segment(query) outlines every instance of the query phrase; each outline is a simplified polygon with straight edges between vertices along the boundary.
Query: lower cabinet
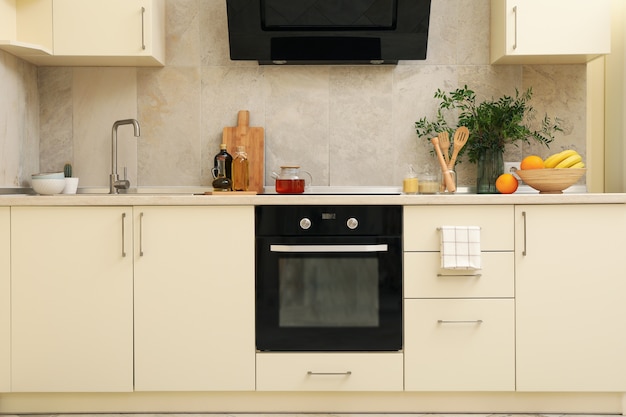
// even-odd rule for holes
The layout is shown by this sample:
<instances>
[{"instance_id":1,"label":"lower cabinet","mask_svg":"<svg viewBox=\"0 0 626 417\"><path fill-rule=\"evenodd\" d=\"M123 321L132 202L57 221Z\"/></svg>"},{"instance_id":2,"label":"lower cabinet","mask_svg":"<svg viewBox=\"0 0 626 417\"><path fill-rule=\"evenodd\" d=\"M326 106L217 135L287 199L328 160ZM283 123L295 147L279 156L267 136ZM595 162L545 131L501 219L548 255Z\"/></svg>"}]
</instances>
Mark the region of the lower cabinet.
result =
<instances>
[{"instance_id":1,"label":"lower cabinet","mask_svg":"<svg viewBox=\"0 0 626 417\"><path fill-rule=\"evenodd\" d=\"M258 353L256 357L257 363L257 391L403 391L403 356L401 352L391 352L389 353Z\"/></svg>"},{"instance_id":2,"label":"lower cabinet","mask_svg":"<svg viewBox=\"0 0 626 417\"><path fill-rule=\"evenodd\" d=\"M515 391L514 313L515 308L513 299L406 299L405 304L405 390L411 391Z\"/></svg>"},{"instance_id":3,"label":"lower cabinet","mask_svg":"<svg viewBox=\"0 0 626 417\"><path fill-rule=\"evenodd\" d=\"M132 209L128 207L12 207L11 212L12 326L11 337L12 367L12 392L125 392L133 390L133 319Z\"/></svg>"},{"instance_id":4,"label":"lower cabinet","mask_svg":"<svg viewBox=\"0 0 626 417\"><path fill-rule=\"evenodd\" d=\"M10 268L10 207L0 207L0 392L10 392L11 388L11 383L10 378L11 374L10 369L11 352L10 347L11 336L10 332L11 326L10 319L11 315Z\"/></svg>"},{"instance_id":5,"label":"lower cabinet","mask_svg":"<svg viewBox=\"0 0 626 417\"><path fill-rule=\"evenodd\" d=\"M211 390L242 391L255 389L254 295L254 212L252 207L200 206L196 207L134 207L135 241L135 391L200 391Z\"/></svg>"},{"instance_id":6,"label":"lower cabinet","mask_svg":"<svg viewBox=\"0 0 626 417\"><path fill-rule=\"evenodd\" d=\"M517 391L626 392L626 275L623 270L626 251L626 210L623 204L588 204L584 205L539 205L517 206L515 214L516 230L516 349Z\"/></svg>"}]
</instances>

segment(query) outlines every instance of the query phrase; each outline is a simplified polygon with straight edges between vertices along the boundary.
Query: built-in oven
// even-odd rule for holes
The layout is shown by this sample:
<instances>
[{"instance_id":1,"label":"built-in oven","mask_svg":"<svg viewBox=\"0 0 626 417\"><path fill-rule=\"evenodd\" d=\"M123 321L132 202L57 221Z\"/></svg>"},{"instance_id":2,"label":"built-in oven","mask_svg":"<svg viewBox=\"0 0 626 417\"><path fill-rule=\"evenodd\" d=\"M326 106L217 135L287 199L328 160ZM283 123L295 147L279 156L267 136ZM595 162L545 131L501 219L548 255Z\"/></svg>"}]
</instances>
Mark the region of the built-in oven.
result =
<instances>
[{"instance_id":1,"label":"built-in oven","mask_svg":"<svg viewBox=\"0 0 626 417\"><path fill-rule=\"evenodd\" d=\"M367 206L264 206L256 206L256 346L259 351L397 351L402 349L402 207L377 205Z\"/></svg>"}]
</instances>

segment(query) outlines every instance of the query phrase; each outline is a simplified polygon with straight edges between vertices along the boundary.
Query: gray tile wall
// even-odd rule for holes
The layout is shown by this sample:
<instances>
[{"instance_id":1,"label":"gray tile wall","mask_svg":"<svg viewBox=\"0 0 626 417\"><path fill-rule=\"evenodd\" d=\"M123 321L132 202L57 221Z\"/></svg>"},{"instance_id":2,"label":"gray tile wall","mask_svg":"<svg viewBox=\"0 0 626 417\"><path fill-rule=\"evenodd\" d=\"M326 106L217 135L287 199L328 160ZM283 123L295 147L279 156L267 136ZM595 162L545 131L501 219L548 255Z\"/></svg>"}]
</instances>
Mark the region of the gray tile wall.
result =
<instances>
[{"instance_id":1,"label":"gray tile wall","mask_svg":"<svg viewBox=\"0 0 626 417\"><path fill-rule=\"evenodd\" d=\"M212 157L218 151L222 129L236 124L238 110L249 109L251 126L265 126L266 184L272 184L271 173L281 165L297 163L313 175L313 185L400 185L409 163L421 171L435 166L427 140L416 136L413 123L423 116L434 116L438 102L432 96L438 88L449 90L468 84L483 99L533 87L533 104L541 116L546 111L565 120L565 131L549 150L533 146L507 149L505 160L520 160L523 154L536 153L542 156L571 145L584 154L586 125L586 65L489 66L489 0L433 0L428 60L402 62L397 66L260 66L255 62L229 61L225 0L166 0L167 32L167 60L165 68L38 68L39 98L31 80L13 95L23 108L14 112L0 107L0 114L27 118L30 123L40 117L40 170L59 170L65 162L72 162L82 185L106 185L110 168L111 124L116 120L137 116L142 128L142 137L135 139L129 126L119 127L120 168L126 166L133 186L210 185ZM21 72L15 66L33 68L15 61L10 55L0 54L0 87ZM458 168L459 185L474 185L475 166L464 162ZM19 166L11 169L15 178L34 169L34 164L22 155ZM16 158L20 151L0 149L0 160ZM10 145L29 149L31 156L38 148L25 138L27 143ZM40 114L30 116L40 100ZM5 175L5 183L15 181Z\"/></svg>"}]
</instances>

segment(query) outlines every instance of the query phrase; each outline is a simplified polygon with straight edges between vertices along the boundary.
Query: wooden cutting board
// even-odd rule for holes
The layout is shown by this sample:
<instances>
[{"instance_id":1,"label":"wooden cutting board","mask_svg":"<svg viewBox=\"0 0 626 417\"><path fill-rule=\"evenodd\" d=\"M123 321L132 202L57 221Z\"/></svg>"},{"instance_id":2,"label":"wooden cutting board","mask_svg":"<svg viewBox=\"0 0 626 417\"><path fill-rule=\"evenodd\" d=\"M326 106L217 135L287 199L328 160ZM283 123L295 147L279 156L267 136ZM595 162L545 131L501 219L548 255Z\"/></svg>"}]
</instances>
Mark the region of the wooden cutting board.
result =
<instances>
[{"instance_id":1,"label":"wooden cutting board","mask_svg":"<svg viewBox=\"0 0 626 417\"><path fill-rule=\"evenodd\" d=\"M264 127L249 127L249 111L241 109L238 113L237 127L224 127L222 142L226 144L227 150L234 158L237 146L245 146L245 150L248 156L249 164L249 173L250 179L249 190L259 193L263 193L264 179Z\"/></svg>"}]
</instances>

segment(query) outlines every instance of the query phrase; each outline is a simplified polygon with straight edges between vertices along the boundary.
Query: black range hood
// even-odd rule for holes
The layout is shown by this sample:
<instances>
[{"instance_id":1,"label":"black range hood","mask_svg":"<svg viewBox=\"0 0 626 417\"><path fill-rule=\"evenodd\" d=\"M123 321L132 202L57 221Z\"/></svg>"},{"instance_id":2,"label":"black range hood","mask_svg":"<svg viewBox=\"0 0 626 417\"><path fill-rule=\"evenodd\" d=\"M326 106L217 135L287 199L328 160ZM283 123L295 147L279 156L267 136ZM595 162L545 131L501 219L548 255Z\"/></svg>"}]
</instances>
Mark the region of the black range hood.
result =
<instances>
[{"instance_id":1,"label":"black range hood","mask_svg":"<svg viewBox=\"0 0 626 417\"><path fill-rule=\"evenodd\" d=\"M232 60L257 60L261 64L397 64L398 60L426 60L431 0L226 0L227 4L230 56Z\"/></svg>"}]
</instances>

